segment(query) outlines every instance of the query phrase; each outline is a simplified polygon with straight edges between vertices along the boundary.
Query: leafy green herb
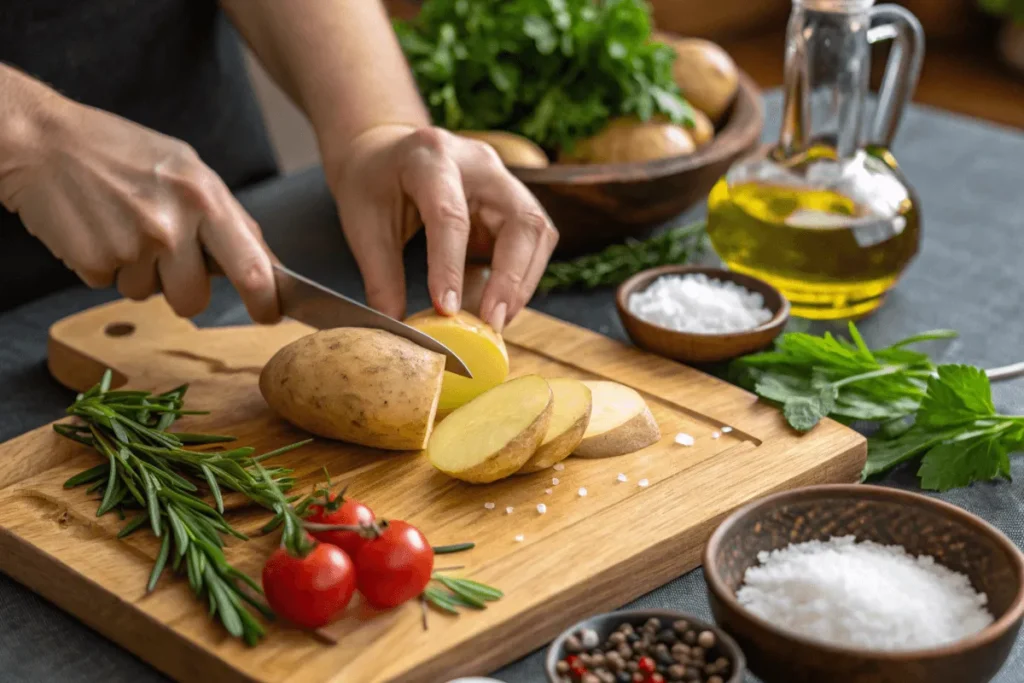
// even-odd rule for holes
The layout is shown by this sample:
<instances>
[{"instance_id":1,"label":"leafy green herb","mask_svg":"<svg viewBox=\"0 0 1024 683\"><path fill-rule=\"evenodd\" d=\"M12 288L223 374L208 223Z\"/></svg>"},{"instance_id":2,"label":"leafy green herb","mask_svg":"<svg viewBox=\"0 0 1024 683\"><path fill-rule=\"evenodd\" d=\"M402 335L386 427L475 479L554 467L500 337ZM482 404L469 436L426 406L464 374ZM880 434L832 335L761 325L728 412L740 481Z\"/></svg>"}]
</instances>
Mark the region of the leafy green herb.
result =
<instances>
[{"instance_id":1,"label":"leafy green herb","mask_svg":"<svg viewBox=\"0 0 1024 683\"><path fill-rule=\"evenodd\" d=\"M82 424L55 424L56 433L93 448L107 460L66 480L65 489L91 483L101 495L97 516L113 511L123 516L127 510L134 513L118 535L124 537L147 525L162 542L146 590L153 591L169 560L176 571L183 565L191 588L198 598L207 600L212 611L230 634L253 646L265 633L246 605L271 618L270 609L254 596L261 594L258 583L228 563L223 551L225 537L247 538L225 521L222 489L232 490L272 510L278 502L278 489L292 486L291 471L283 468L262 469L258 462L308 443L302 442L256 457L251 447L209 452L190 451L184 444L214 444L234 440L226 436L174 433L167 430L180 415L193 412L183 410L186 385L155 396L147 392L110 391L111 374L108 370L99 384L77 397L66 413L79 419ZM202 498L196 481L203 482L210 490L214 506Z\"/></svg>"},{"instance_id":2,"label":"leafy green herb","mask_svg":"<svg viewBox=\"0 0 1024 683\"><path fill-rule=\"evenodd\" d=\"M442 611L458 615L458 606L474 609L486 609L486 602L497 601L505 595L501 591L488 585L467 579L447 576L435 571L432 576L432 580L444 587L444 590L435 586L430 586L424 590L423 599L432 606Z\"/></svg>"},{"instance_id":3,"label":"leafy green herb","mask_svg":"<svg viewBox=\"0 0 1024 683\"><path fill-rule=\"evenodd\" d=\"M475 543L471 542L465 542L456 544L441 546L435 546L433 549L435 555L450 554L461 552L473 549L475 547Z\"/></svg>"},{"instance_id":4,"label":"leafy green herb","mask_svg":"<svg viewBox=\"0 0 1024 683\"><path fill-rule=\"evenodd\" d=\"M871 352L851 322L849 328L852 341L837 338L828 333L821 337L803 333L787 333L778 340L774 350L739 358L730 369L733 379L762 397L781 405L788 422L797 431L806 431L814 427L822 417L830 416L842 420L894 421L912 415L926 395L927 381L936 368L926 354L906 349L909 344L954 337L956 333L949 331L933 331L904 340L887 348Z\"/></svg>"},{"instance_id":5,"label":"leafy green herb","mask_svg":"<svg viewBox=\"0 0 1024 683\"><path fill-rule=\"evenodd\" d=\"M879 422L879 428L869 440L868 458L861 476L866 479L920 456L918 474L923 489L942 491L980 481L1010 478L1009 453L1024 449L1024 417L998 415L992 399L989 379L983 370L968 365L933 365L927 355L907 349L907 345L955 336L951 331L929 332L909 338L887 348L871 351L851 322L849 327L851 342L825 334L823 338L801 333L787 333L777 341L775 350L740 358L731 366L732 378L767 400L780 404L790 425L801 432L811 429L826 415L845 421L862 420Z\"/></svg>"},{"instance_id":6,"label":"leafy green herb","mask_svg":"<svg viewBox=\"0 0 1024 683\"><path fill-rule=\"evenodd\" d=\"M508 0L504 2L475 2L471 0L426 0L414 21L396 21L395 31L435 123L451 130L506 130L523 135L549 150L569 149L576 140L595 134L614 116L634 115L645 121L658 114L674 122L693 126L692 110L681 97L672 75L674 49L650 40L651 24L648 6L641 0Z\"/></svg>"},{"instance_id":7,"label":"leafy green herb","mask_svg":"<svg viewBox=\"0 0 1024 683\"><path fill-rule=\"evenodd\" d=\"M542 293L575 287L591 288L617 285L639 272L648 268L666 265L682 264L699 259L708 249L704 223L700 221L670 229L646 240L627 239L625 243L610 246L598 253L583 256L568 262L550 263L538 287Z\"/></svg>"}]
</instances>

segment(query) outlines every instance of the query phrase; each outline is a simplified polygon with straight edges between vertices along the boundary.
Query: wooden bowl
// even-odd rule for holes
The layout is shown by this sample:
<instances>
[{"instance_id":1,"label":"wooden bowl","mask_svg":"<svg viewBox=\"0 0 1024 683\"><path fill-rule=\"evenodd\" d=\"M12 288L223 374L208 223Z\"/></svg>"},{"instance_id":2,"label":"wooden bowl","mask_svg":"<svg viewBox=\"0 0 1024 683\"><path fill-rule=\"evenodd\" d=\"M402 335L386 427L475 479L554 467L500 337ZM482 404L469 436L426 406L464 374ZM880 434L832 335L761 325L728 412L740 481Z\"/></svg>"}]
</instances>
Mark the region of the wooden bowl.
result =
<instances>
[{"instance_id":1,"label":"wooden bowl","mask_svg":"<svg viewBox=\"0 0 1024 683\"><path fill-rule=\"evenodd\" d=\"M524 182L546 209L560 233L557 253L561 256L595 250L629 236L640 237L706 198L711 188L735 160L758 147L763 124L763 109L759 87L741 72L737 96L712 142L691 155L640 163L596 164L558 164L543 168L510 168L511 172Z\"/></svg>"},{"instance_id":2,"label":"wooden bowl","mask_svg":"<svg viewBox=\"0 0 1024 683\"><path fill-rule=\"evenodd\" d=\"M1024 618L1024 556L1007 537L981 519L957 507L926 496L888 488L859 485L813 486L773 495L754 502L730 515L713 534L705 550L704 567L712 609L719 624L735 638L747 655L751 671L767 683L986 683L997 673L1008 656ZM884 544L900 544L912 555L929 555L947 567L968 576L976 590L986 593L995 622L979 633L952 644L927 650L879 652L827 645L789 633L748 612L734 597L748 568L758 563L757 554L797 543L845 535Z\"/></svg>"},{"instance_id":3,"label":"wooden bowl","mask_svg":"<svg viewBox=\"0 0 1024 683\"><path fill-rule=\"evenodd\" d=\"M750 276L715 267L670 265L644 270L622 283L617 290L616 303L619 315L627 334L637 346L662 356L686 363L713 363L731 359L766 348L782 332L789 318L790 304L780 292L768 283ZM708 334L681 332L648 322L638 317L629 310L628 301L630 294L644 290L655 280L664 275L681 275L685 274L703 274L715 279L732 281L751 291L760 293L764 299L765 305L774 315L769 321L756 328L740 332L720 334Z\"/></svg>"},{"instance_id":4,"label":"wooden bowl","mask_svg":"<svg viewBox=\"0 0 1024 683\"><path fill-rule=\"evenodd\" d=\"M723 683L742 683L746 669L746 661L743 653L732 638L721 629L687 613L671 610L647 609L643 610L626 610L601 614L582 620L566 630L551 643L548 650L545 665L546 673L550 683L560 683L561 679L556 670L557 663L566 656L565 643L567 638L583 629L595 629L602 643L625 621L637 628L641 627L651 617L659 618L663 623L669 623L679 620L686 620L701 630L708 630L714 633L718 642L717 649L733 663L731 674Z\"/></svg>"}]
</instances>

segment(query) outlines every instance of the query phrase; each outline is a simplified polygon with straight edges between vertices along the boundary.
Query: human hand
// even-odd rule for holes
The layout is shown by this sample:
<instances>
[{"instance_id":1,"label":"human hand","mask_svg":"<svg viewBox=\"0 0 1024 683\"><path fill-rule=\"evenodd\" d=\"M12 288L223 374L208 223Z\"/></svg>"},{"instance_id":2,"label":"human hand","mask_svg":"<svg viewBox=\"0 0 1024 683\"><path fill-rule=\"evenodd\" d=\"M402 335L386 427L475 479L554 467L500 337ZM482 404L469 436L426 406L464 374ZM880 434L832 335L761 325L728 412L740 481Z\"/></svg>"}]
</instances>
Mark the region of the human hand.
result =
<instances>
[{"instance_id":1,"label":"human hand","mask_svg":"<svg viewBox=\"0 0 1024 683\"><path fill-rule=\"evenodd\" d=\"M395 318L404 316L406 300L402 249L418 228L417 211L425 226L427 242L428 287L435 309L450 316L461 308L467 251L473 254L493 252L489 277L480 300L480 316L499 331L526 305L536 288L559 237L546 214L527 188L507 171L491 147L438 129L395 125L375 127L356 138L346 150L345 158L335 165L328 162L329 179L337 202L345 235L362 273L369 305Z\"/></svg>"},{"instance_id":2,"label":"human hand","mask_svg":"<svg viewBox=\"0 0 1024 683\"><path fill-rule=\"evenodd\" d=\"M47 104L45 132L36 135L16 163L8 163L0 177L0 202L19 216L26 228L92 288L103 288L115 283L122 295L139 301L160 290L178 314L189 318L203 310L210 300L210 283L203 250L212 257L239 292L253 320L270 323L280 318L270 256L258 227L219 178L188 145L114 115L55 96Z\"/></svg>"}]
</instances>

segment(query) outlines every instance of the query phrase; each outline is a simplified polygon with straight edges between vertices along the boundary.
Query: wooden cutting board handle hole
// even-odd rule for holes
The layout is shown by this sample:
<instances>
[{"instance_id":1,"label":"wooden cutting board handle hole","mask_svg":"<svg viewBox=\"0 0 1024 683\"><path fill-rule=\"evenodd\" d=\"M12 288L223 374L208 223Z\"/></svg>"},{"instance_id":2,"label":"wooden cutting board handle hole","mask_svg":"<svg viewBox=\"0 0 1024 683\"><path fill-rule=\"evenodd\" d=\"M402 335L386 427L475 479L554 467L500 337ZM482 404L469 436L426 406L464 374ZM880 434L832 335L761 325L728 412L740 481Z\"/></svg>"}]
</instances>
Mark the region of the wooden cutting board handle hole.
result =
<instances>
[{"instance_id":1,"label":"wooden cutting board handle hole","mask_svg":"<svg viewBox=\"0 0 1024 683\"><path fill-rule=\"evenodd\" d=\"M121 322L107 324L104 331L107 336L114 337L123 337L132 335L135 331L135 325L131 323Z\"/></svg>"}]
</instances>

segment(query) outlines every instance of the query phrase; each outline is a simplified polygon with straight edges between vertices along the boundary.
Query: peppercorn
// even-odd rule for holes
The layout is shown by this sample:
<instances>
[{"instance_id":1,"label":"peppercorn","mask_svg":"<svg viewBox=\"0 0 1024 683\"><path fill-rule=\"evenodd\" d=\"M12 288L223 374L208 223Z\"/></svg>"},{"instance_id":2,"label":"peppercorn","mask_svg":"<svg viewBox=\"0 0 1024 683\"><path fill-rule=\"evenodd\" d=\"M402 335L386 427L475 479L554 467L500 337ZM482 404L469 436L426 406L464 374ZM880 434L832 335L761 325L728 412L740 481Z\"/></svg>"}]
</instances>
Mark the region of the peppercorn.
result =
<instances>
[{"instance_id":1,"label":"peppercorn","mask_svg":"<svg viewBox=\"0 0 1024 683\"><path fill-rule=\"evenodd\" d=\"M563 675L569 673L570 669L570 666L568 662L564 660L559 660L556 665L556 672Z\"/></svg>"},{"instance_id":2,"label":"peppercorn","mask_svg":"<svg viewBox=\"0 0 1024 683\"><path fill-rule=\"evenodd\" d=\"M661 628L661 620L655 617L652 617L647 620L645 624L645 628L653 628L655 632Z\"/></svg>"},{"instance_id":3,"label":"peppercorn","mask_svg":"<svg viewBox=\"0 0 1024 683\"><path fill-rule=\"evenodd\" d=\"M656 664L652 657L644 656L638 659L638 665L639 671L646 673L653 673L656 669Z\"/></svg>"},{"instance_id":4,"label":"peppercorn","mask_svg":"<svg viewBox=\"0 0 1024 683\"><path fill-rule=\"evenodd\" d=\"M642 673L638 672L634 672L632 675L632 681L635 683L645 683L646 676Z\"/></svg>"},{"instance_id":5,"label":"peppercorn","mask_svg":"<svg viewBox=\"0 0 1024 683\"><path fill-rule=\"evenodd\" d=\"M724 683L724 681L720 676L714 675L716 676L712 676L707 679L706 683Z\"/></svg>"},{"instance_id":6,"label":"peppercorn","mask_svg":"<svg viewBox=\"0 0 1024 683\"><path fill-rule=\"evenodd\" d=\"M632 644L634 652L643 655L647 653L649 648L648 644L642 640L638 642Z\"/></svg>"},{"instance_id":7,"label":"peppercorn","mask_svg":"<svg viewBox=\"0 0 1024 683\"><path fill-rule=\"evenodd\" d=\"M581 683L601 683L600 678L594 673L589 672L584 674L581 678Z\"/></svg>"},{"instance_id":8,"label":"peppercorn","mask_svg":"<svg viewBox=\"0 0 1024 683\"><path fill-rule=\"evenodd\" d=\"M608 640L610 644L617 646L622 644L626 642L626 635L620 631L616 631L610 635Z\"/></svg>"},{"instance_id":9,"label":"peppercorn","mask_svg":"<svg viewBox=\"0 0 1024 683\"><path fill-rule=\"evenodd\" d=\"M688 630L683 634L682 638L684 642L689 645L695 645L697 641L697 634L692 630Z\"/></svg>"},{"instance_id":10,"label":"peppercorn","mask_svg":"<svg viewBox=\"0 0 1024 683\"><path fill-rule=\"evenodd\" d=\"M582 665L582 663L577 663L571 666L571 672L576 678L580 678L588 672L585 666Z\"/></svg>"},{"instance_id":11,"label":"peppercorn","mask_svg":"<svg viewBox=\"0 0 1024 683\"><path fill-rule=\"evenodd\" d=\"M677 642L678 638L674 631L670 629L663 629L657 633L657 642L671 645Z\"/></svg>"},{"instance_id":12,"label":"peppercorn","mask_svg":"<svg viewBox=\"0 0 1024 683\"><path fill-rule=\"evenodd\" d=\"M652 673L646 678L645 683L665 683L664 677L660 673L654 672L656 673Z\"/></svg>"},{"instance_id":13,"label":"peppercorn","mask_svg":"<svg viewBox=\"0 0 1024 683\"><path fill-rule=\"evenodd\" d=\"M656 653L655 658L656 660L661 666L666 667L673 665L675 661L672 656L667 652L660 652Z\"/></svg>"},{"instance_id":14,"label":"peppercorn","mask_svg":"<svg viewBox=\"0 0 1024 683\"><path fill-rule=\"evenodd\" d=\"M579 638L575 635L571 635L566 639L564 647L566 651L570 653L577 653L582 651L583 647Z\"/></svg>"},{"instance_id":15,"label":"peppercorn","mask_svg":"<svg viewBox=\"0 0 1024 683\"><path fill-rule=\"evenodd\" d=\"M682 655L689 655L690 650L690 646L683 643L676 643L671 647L671 652L674 656L678 657Z\"/></svg>"},{"instance_id":16,"label":"peppercorn","mask_svg":"<svg viewBox=\"0 0 1024 683\"><path fill-rule=\"evenodd\" d=\"M678 620L672 623L672 627L675 632L681 636L689 629L689 623L685 620Z\"/></svg>"},{"instance_id":17,"label":"peppercorn","mask_svg":"<svg viewBox=\"0 0 1024 683\"><path fill-rule=\"evenodd\" d=\"M616 679L616 683L632 683L633 678L631 673L626 671L622 671L617 674Z\"/></svg>"},{"instance_id":18,"label":"peppercorn","mask_svg":"<svg viewBox=\"0 0 1024 683\"><path fill-rule=\"evenodd\" d=\"M706 676L710 676L718 673L718 668L712 663L704 666L703 671Z\"/></svg>"},{"instance_id":19,"label":"peppercorn","mask_svg":"<svg viewBox=\"0 0 1024 683\"><path fill-rule=\"evenodd\" d=\"M710 631L702 631L698 637L698 644L705 649L709 649L715 646L716 642L716 638L714 633Z\"/></svg>"},{"instance_id":20,"label":"peppercorn","mask_svg":"<svg viewBox=\"0 0 1024 683\"><path fill-rule=\"evenodd\" d=\"M686 669L685 678L688 680L701 680L701 672L697 667L687 666Z\"/></svg>"},{"instance_id":21,"label":"peppercorn","mask_svg":"<svg viewBox=\"0 0 1024 683\"><path fill-rule=\"evenodd\" d=\"M633 660L625 662L626 669L632 673L638 672L639 668L637 661Z\"/></svg>"},{"instance_id":22,"label":"peppercorn","mask_svg":"<svg viewBox=\"0 0 1024 683\"><path fill-rule=\"evenodd\" d=\"M601 670L597 672L597 673L603 683L616 683L616 676L612 673L606 670Z\"/></svg>"},{"instance_id":23,"label":"peppercorn","mask_svg":"<svg viewBox=\"0 0 1024 683\"><path fill-rule=\"evenodd\" d=\"M678 681L682 680L685 674L685 667L679 664L674 664L669 666L667 672L669 679L674 681Z\"/></svg>"},{"instance_id":24,"label":"peppercorn","mask_svg":"<svg viewBox=\"0 0 1024 683\"><path fill-rule=\"evenodd\" d=\"M606 662L609 667L615 671L620 671L625 667L625 662L622 657L618 652L613 650L607 653L606 658Z\"/></svg>"},{"instance_id":25,"label":"peppercorn","mask_svg":"<svg viewBox=\"0 0 1024 683\"><path fill-rule=\"evenodd\" d=\"M590 653L583 653L579 655L579 660L582 664L584 666L589 668L592 664L591 659L592 659Z\"/></svg>"},{"instance_id":26,"label":"peppercorn","mask_svg":"<svg viewBox=\"0 0 1024 683\"><path fill-rule=\"evenodd\" d=\"M591 655L591 666L596 669L600 668L605 666L606 660L604 654L599 651L595 654Z\"/></svg>"},{"instance_id":27,"label":"peppercorn","mask_svg":"<svg viewBox=\"0 0 1024 683\"><path fill-rule=\"evenodd\" d=\"M623 623L618 627L618 631L622 633L627 635L634 632L633 626L629 623Z\"/></svg>"},{"instance_id":28,"label":"peppercorn","mask_svg":"<svg viewBox=\"0 0 1024 683\"><path fill-rule=\"evenodd\" d=\"M627 661L631 659L633 654L632 648L628 645L624 644L620 645L617 651L622 658Z\"/></svg>"},{"instance_id":29,"label":"peppercorn","mask_svg":"<svg viewBox=\"0 0 1024 683\"><path fill-rule=\"evenodd\" d=\"M714 662L719 671L723 673L727 672L730 666L730 661L724 657L720 657Z\"/></svg>"},{"instance_id":30,"label":"peppercorn","mask_svg":"<svg viewBox=\"0 0 1024 683\"><path fill-rule=\"evenodd\" d=\"M690 651L690 655L691 659L698 660L702 660L705 655L704 649L698 646L699 647L692 647Z\"/></svg>"},{"instance_id":31,"label":"peppercorn","mask_svg":"<svg viewBox=\"0 0 1024 683\"><path fill-rule=\"evenodd\" d=\"M631 645L641 641L641 636L636 633L632 631L626 634L627 643Z\"/></svg>"}]
</instances>

